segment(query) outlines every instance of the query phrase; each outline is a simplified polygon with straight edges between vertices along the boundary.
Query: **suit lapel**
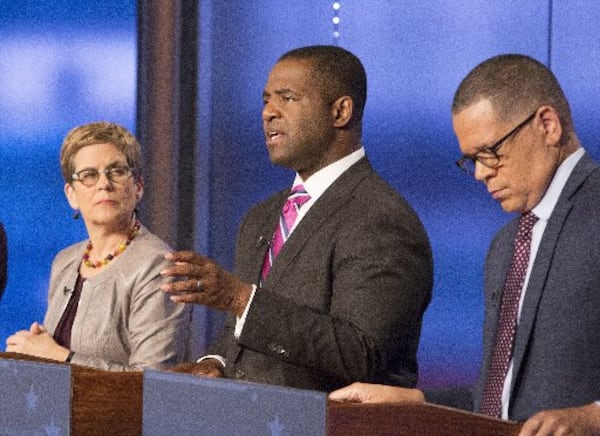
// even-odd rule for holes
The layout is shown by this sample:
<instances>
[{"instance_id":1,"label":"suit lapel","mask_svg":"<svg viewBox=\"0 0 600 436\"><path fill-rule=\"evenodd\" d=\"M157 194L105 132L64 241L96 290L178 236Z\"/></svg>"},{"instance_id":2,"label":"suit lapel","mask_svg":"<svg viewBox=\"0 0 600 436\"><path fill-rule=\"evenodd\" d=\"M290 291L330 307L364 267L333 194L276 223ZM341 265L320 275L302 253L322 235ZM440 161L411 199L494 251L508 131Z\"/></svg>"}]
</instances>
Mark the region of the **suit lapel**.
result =
<instances>
[{"instance_id":1,"label":"suit lapel","mask_svg":"<svg viewBox=\"0 0 600 436\"><path fill-rule=\"evenodd\" d=\"M250 282L256 284L260 283L261 272L265 257L275 228L278 224L279 215L289 193L289 190L283 190L273 195L268 201L260 212L260 216L252 220L251 228L243 231L254 236L252 240L241 249L237 246L236 253L236 271L242 279ZM226 358L228 362L236 362L244 350L235 339L233 332L236 324L236 316L230 313L225 322L225 326L231 332L226 336L229 343L226 349L227 353Z\"/></svg>"},{"instance_id":2,"label":"suit lapel","mask_svg":"<svg viewBox=\"0 0 600 436\"><path fill-rule=\"evenodd\" d=\"M495 338L504 287L511 264L514 245L514 241L518 228L518 217L507 224L506 231L502 236L502 240L494 242L499 245L494 251L494 269L488 272L489 278L486 277L486 290L488 290L487 301L487 305L488 309L487 314L489 318L488 324L493 330L485 337ZM495 341L491 339L488 349L490 358L492 353Z\"/></svg>"},{"instance_id":3,"label":"suit lapel","mask_svg":"<svg viewBox=\"0 0 600 436\"><path fill-rule=\"evenodd\" d=\"M514 366L512 379L513 387L518 374L521 367L534 324L540 300L543 294L548 274L553 258L557 243L565 222L572 207L571 198L590 174L598 166L585 154L574 169L568 180L552 213L548 222L541 241L532 270L523 304L515 341L513 358Z\"/></svg>"},{"instance_id":4,"label":"suit lapel","mask_svg":"<svg viewBox=\"0 0 600 436\"><path fill-rule=\"evenodd\" d=\"M251 263L249 271L256 271L254 283L259 283L261 277L261 273L265 258L275 230L279 223L279 218L283 207L290 192L288 189L277 193L266 213L262 227L257 238L255 247L256 251L254 255L250 255L247 260Z\"/></svg>"},{"instance_id":5,"label":"suit lapel","mask_svg":"<svg viewBox=\"0 0 600 436\"><path fill-rule=\"evenodd\" d=\"M281 279L287 269L301 253L305 244L313 235L327 220L347 203L352 196L352 192L365 176L371 171L371 167L367 159L363 158L342 174L322 195L314 204L294 230L292 234L282 248L274 262L268 277L265 283L265 287L272 287Z\"/></svg>"}]
</instances>

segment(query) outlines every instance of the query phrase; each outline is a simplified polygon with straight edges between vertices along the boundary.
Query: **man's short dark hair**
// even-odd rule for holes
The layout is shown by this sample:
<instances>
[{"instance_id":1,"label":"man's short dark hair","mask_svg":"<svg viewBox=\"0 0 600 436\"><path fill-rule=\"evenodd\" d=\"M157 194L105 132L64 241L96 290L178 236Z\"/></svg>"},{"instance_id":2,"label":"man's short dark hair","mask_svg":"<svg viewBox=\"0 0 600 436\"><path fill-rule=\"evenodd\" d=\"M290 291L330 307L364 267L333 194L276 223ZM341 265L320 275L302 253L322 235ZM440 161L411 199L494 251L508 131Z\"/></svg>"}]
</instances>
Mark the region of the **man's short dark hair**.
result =
<instances>
[{"instance_id":1,"label":"man's short dark hair","mask_svg":"<svg viewBox=\"0 0 600 436\"><path fill-rule=\"evenodd\" d=\"M554 74L542 63L528 56L519 54L503 54L491 58L476 66L463 80L455 93L451 111L454 115L483 99L488 99L492 104L497 116L504 121L514 121L522 118L544 104L554 108L558 114L565 133L573 132L573 124L569 104Z\"/></svg>"},{"instance_id":2,"label":"man's short dark hair","mask_svg":"<svg viewBox=\"0 0 600 436\"><path fill-rule=\"evenodd\" d=\"M338 46L317 45L293 49L280 57L279 61L290 59L308 61L312 67L315 82L319 86L324 97L330 103L342 96L350 96L354 104L354 114L353 118L355 123L361 123L367 96L367 82L366 73L361 62L354 54Z\"/></svg>"}]
</instances>

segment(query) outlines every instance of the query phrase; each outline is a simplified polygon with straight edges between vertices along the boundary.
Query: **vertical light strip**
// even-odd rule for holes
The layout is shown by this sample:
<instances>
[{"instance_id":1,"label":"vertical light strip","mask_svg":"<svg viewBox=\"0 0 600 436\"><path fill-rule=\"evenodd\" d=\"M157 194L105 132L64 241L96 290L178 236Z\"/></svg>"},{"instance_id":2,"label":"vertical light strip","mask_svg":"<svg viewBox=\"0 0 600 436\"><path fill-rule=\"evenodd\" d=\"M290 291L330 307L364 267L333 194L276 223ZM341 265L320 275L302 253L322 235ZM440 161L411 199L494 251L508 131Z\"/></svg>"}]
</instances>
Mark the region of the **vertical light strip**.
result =
<instances>
[{"instance_id":1,"label":"vertical light strip","mask_svg":"<svg viewBox=\"0 0 600 436\"><path fill-rule=\"evenodd\" d=\"M339 14L341 7L341 1L334 1L332 5L333 13L332 21L333 25L333 30L332 34L333 38L333 44L337 46L339 45L340 31L340 18Z\"/></svg>"}]
</instances>

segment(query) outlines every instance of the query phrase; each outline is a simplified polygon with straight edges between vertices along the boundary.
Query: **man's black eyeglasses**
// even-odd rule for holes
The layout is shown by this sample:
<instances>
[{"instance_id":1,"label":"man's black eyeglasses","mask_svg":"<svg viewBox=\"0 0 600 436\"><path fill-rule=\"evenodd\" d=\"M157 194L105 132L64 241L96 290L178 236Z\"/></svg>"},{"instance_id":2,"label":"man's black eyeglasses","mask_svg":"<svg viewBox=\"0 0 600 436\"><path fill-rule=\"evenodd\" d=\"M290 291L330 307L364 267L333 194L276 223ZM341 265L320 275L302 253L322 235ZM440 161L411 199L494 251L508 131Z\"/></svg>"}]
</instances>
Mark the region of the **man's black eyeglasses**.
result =
<instances>
[{"instance_id":1,"label":"man's black eyeglasses","mask_svg":"<svg viewBox=\"0 0 600 436\"><path fill-rule=\"evenodd\" d=\"M497 153L504 142L513 135L515 134L528 123L532 120L537 112L536 110L524 120L497 141L491 146L481 150L472 156L463 155L456 163L457 166L466 173L470 175L475 175L476 161L489 168L497 168L500 162L500 157Z\"/></svg>"}]
</instances>

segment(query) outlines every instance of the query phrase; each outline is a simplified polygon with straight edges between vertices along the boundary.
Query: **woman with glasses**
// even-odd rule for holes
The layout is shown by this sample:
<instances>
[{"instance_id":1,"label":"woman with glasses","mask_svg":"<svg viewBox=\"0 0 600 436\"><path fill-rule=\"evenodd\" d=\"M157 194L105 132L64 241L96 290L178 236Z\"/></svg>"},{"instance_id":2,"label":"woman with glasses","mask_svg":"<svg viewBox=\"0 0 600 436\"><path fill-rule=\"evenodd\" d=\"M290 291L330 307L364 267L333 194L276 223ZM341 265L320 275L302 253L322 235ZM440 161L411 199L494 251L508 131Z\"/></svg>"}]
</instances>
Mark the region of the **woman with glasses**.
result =
<instances>
[{"instance_id":1,"label":"woman with glasses","mask_svg":"<svg viewBox=\"0 0 600 436\"><path fill-rule=\"evenodd\" d=\"M63 142L60 160L62 173L66 182L64 190L70 206L83 218L89 239L75 244L61 251L54 260L51 273L48 308L43 325L34 321L29 330L19 331L8 338L6 351L26 354L114 371L170 366L184 360L189 331L190 310L187 306L174 304L158 288L165 281L159 273L166 266L164 256L171 248L141 224L136 215L136 208L143 195L140 144L128 130L114 123L98 122L77 127L69 132Z\"/></svg>"}]
</instances>

